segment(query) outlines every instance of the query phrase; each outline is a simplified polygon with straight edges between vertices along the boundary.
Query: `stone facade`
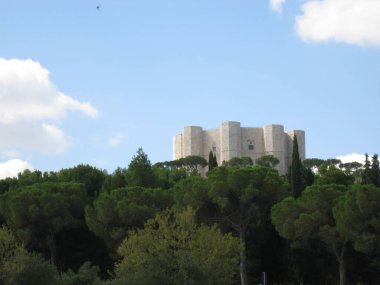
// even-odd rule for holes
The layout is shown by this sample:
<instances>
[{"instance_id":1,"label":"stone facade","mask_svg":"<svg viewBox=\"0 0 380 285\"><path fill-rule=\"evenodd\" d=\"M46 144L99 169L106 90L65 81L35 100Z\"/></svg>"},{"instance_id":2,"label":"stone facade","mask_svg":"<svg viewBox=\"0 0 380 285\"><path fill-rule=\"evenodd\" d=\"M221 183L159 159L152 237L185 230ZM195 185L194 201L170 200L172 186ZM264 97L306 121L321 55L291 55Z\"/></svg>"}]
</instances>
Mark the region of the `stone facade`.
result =
<instances>
[{"instance_id":1,"label":"stone facade","mask_svg":"<svg viewBox=\"0 0 380 285\"><path fill-rule=\"evenodd\" d=\"M173 159L177 159L192 155L201 156L208 160L209 151L213 151L216 155L219 165L224 161L228 161L234 157L250 157L254 161L258 158L264 155L272 155L278 158L280 162L277 168L280 174L285 174L291 162L293 138L297 136L300 158L305 160L305 132L301 130L293 130L285 132L283 125L267 125L262 128L246 127L241 127L241 123L229 121L230 122L223 122L218 129L204 130L198 126L192 126L184 127L182 133L173 137Z\"/></svg>"}]
</instances>

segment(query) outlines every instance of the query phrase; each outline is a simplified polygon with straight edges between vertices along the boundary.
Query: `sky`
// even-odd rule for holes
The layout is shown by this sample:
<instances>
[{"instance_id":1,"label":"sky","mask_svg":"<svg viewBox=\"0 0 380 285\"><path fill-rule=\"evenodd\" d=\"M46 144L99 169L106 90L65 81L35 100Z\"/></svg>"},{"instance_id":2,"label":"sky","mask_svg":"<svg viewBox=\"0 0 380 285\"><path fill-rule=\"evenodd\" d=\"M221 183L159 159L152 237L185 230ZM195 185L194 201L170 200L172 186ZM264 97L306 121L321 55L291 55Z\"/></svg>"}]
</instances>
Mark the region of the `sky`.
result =
<instances>
[{"instance_id":1,"label":"sky","mask_svg":"<svg viewBox=\"0 0 380 285\"><path fill-rule=\"evenodd\" d=\"M360 159L364 153L374 154L380 152L380 0L96 0L34 1L0 0L0 178L14 175L26 168L44 171L55 171L81 164L88 164L112 173L117 167L126 167L140 146L147 153L152 163L172 159L172 137L188 125L201 126L205 129L216 128L224 121L239 121L243 127L261 127L268 124L282 124L286 130L299 129L306 131L306 157L326 158L340 157L345 160Z\"/></svg>"}]
</instances>

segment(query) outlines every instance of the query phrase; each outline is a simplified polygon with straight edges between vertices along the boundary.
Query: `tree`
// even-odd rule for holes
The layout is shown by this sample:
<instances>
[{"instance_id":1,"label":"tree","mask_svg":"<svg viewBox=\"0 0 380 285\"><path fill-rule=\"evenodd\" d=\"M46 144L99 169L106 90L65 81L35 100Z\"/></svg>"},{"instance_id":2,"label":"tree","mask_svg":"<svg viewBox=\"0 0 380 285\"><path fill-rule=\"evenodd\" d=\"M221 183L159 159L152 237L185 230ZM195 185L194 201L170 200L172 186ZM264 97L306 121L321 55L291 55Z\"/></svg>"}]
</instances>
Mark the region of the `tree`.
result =
<instances>
[{"instance_id":1,"label":"tree","mask_svg":"<svg viewBox=\"0 0 380 285\"><path fill-rule=\"evenodd\" d=\"M157 187L163 189L168 189L174 186L175 184L188 176L188 174L185 168L181 167L180 167L175 163L178 161L167 161L163 162L159 162L153 165L152 169L155 177L155 187Z\"/></svg>"},{"instance_id":2,"label":"tree","mask_svg":"<svg viewBox=\"0 0 380 285\"><path fill-rule=\"evenodd\" d=\"M219 167L215 169L208 175L209 195L212 201L218 206L221 218L223 222L234 230L239 236L241 244L244 245L240 253L240 268L241 284L244 285L248 284L247 275L246 244L246 236L248 228L252 223L257 224L265 224L269 210L273 204L283 197L283 188L282 181L275 169L261 166L253 167L226 167Z\"/></svg>"},{"instance_id":3,"label":"tree","mask_svg":"<svg viewBox=\"0 0 380 285\"><path fill-rule=\"evenodd\" d=\"M29 253L25 250L18 250L12 258L5 263L2 269L4 285L13 285L17 284L28 285L42 284L47 285L59 285L59 278L57 270L55 266L49 262L44 259L41 255L33 253Z\"/></svg>"},{"instance_id":4,"label":"tree","mask_svg":"<svg viewBox=\"0 0 380 285\"><path fill-rule=\"evenodd\" d=\"M10 191L0 196L0 213L4 218L7 224L20 240L33 248L41 250L48 250L53 265L56 260L56 234L64 228L77 227L82 224L84 213L84 207L87 202L87 196L83 185L76 183L60 183L46 182L23 187L14 191Z\"/></svg>"},{"instance_id":5,"label":"tree","mask_svg":"<svg viewBox=\"0 0 380 285\"><path fill-rule=\"evenodd\" d=\"M351 174L347 174L343 171L337 168L336 166L332 165L322 172L320 174L316 175L316 179L315 184L321 184L319 185L326 184L336 184L345 185L347 186L353 184L354 180L354 178Z\"/></svg>"},{"instance_id":6,"label":"tree","mask_svg":"<svg viewBox=\"0 0 380 285\"><path fill-rule=\"evenodd\" d=\"M300 196L305 187L305 185L303 179L302 163L299 154L297 138L298 137L294 136L293 143L292 161L290 169L290 179L291 189L294 197L296 198Z\"/></svg>"},{"instance_id":7,"label":"tree","mask_svg":"<svg viewBox=\"0 0 380 285\"><path fill-rule=\"evenodd\" d=\"M365 156L365 160L363 168L364 168L362 174L362 184L370 184L371 182L371 163L370 163L368 154L366 152Z\"/></svg>"},{"instance_id":8,"label":"tree","mask_svg":"<svg viewBox=\"0 0 380 285\"><path fill-rule=\"evenodd\" d=\"M218 165L215 153L214 154L211 150L209 153L208 168L209 172L210 171L215 167L219 166Z\"/></svg>"},{"instance_id":9,"label":"tree","mask_svg":"<svg viewBox=\"0 0 380 285\"><path fill-rule=\"evenodd\" d=\"M243 167L252 166L253 164L253 162L251 158L249 157L234 157L229 160L229 161L224 163L223 165L227 167Z\"/></svg>"},{"instance_id":10,"label":"tree","mask_svg":"<svg viewBox=\"0 0 380 285\"><path fill-rule=\"evenodd\" d=\"M158 215L146 223L144 228L133 232L123 241L118 250L123 259L116 266L116 275L115 284L141 285L160 284L174 285L187 284L222 284L229 285L238 269L239 253L241 246L238 239L229 234L223 234L216 226L196 225L195 220L195 211L189 208L183 212L167 212Z\"/></svg>"},{"instance_id":11,"label":"tree","mask_svg":"<svg viewBox=\"0 0 380 285\"><path fill-rule=\"evenodd\" d=\"M379 164L378 155L376 154L375 153L372 157L372 162L370 171L370 175L371 183L373 183L375 186L380 187L380 168Z\"/></svg>"},{"instance_id":12,"label":"tree","mask_svg":"<svg viewBox=\"0 0 380 285\"><path fill-rule=\"evenodd\" d=\"M91 262L85 262L78 270L76 273L71 270L65 273L61 274L61 284L64 285L91 285L100 284L100 279L98 276L99 268L96 266L91 266Z\"/></svg>"},{"instance_id":13,"label":"tree","mask_svg":"<svg viewBox=\"0 0 380 285\"><path fill-rule=\"evenodd\" d=\"M339 267L340 285L346 285L346 259L347 239L338 232L336 220L333 215L333 209L338 198L342 196L346 190L346 187L342 185L329 184L327 185L316 185L306 188L301 197L296 199L292 197L287 198L274 206L271 215L274 226L281 236L291 241L293 248L301 248L306 247L313 241L322 241L326 248L333 253L338 263Z\"/></svg>"},{"instance_id":14,"label":"tree","mask_svg":"<svg viewBox=\"0 0 380 285\"><path fill-rule=\"evenodd\" d=\"M120 242L126 237L129 230L143 227L144 223L150 218L154 217L157 212L171 206L173 202L170 192L166 190L137 187L126 187L112 190L110 193L102 193L94 202L92 206L87 206L85 210L85 215L86 223L90 230L105 241L110 251L115 251Z\"/></svg>"},{"instance_id":15,"label":"tree","mask_svg":"<svg viewBox=\"0 0 380 285\"><path fill-rule=\"evenodd\" d=\"M106 176L104 172L94 167L87 165L80 164L72 168L63 169L57 173L57 177L59 181L68 182L72 182L83 183L86 189L88 196L93 197L97 197L99 194L105 180L105 176Z\"/></svg>"},{"instance_id":16,"label":"tree","mask_svg":"<svg viewBox=\"0 0 380 285\"><path fill-rule=\"evenodd\" d=\"M200 156L187 156L187 157L179 159L178 162L178 164L187 169L188 174L192 175L196 175L199 174L199 171L208 165L207 160Z\"/></svg>"},{"instance_id":17,"label":"tree","mask_svg":"<svg viewBox=\"0 0 380 285\"><path fill-rule=\"evenodd\" d=\"M256 164L259 165L269 167L273 167L273 168L279 164L279 159L272 155L264 155L257 159L256 160Z\"/></svg>"},{"instance_id":18,"label":"tree","mask_svg":"<svg viewBox=\"0 0 380 285\"><path fill-rule=\"evenodd\" d=\"M342 169L346 175L351 176L353 177L354 181L360 183L361 181L362 170L363 164L355 161L354 162L342 163L338 166Z\"/></svg>"},{"instance_id":19,"label":"tree","mask_svg":"<svg viewBox=\"0 0 380 285\"><path fill-rule=\"evenodd\" d=\"M370 254L368 253L380 255L380 188L370 185L354 185L345 195L341 197L335 206L333 213L336 220L338 232L352 242L355 249L360 252Z\"/></svg>"},{"instance_id":20,"label":"tree","mask_svg":"<svg viewBox=\"0 0 380 285\"><path fill-rule=\"evenodd\" d=\"M154 177L151 164L146 153L144 152L142 148L139 148L136 155L132 159L128 167L127 172L127 183L129 186L133 186L150 187L154 185Z\"/></svg>"},{"instance_id":21,"label":"tree","mask_svg":"<svg viewBox=\"0 0 380 285\"><path fill-rule=\"evenodd\" d=\"M321 159L315 158L308 158L302 161L302 162L304 166L305 167L309 169L313 170L313 172L316 172L320 166L324 163L325 163L325 161Z\"/></svg>"},{"instance_id":22,"label":"tree","mask_svg":"<svg viewBox=\"0 0 380 285\"><path fill-rule=\"evenodd\" d=\"M54 285L58 284L58 276L56 268L52 265L44 260L41 256L32 253L28 253L21 243L16 240L16 239L9 229L3 226L0 230L0 285L12 285L17 284L28 285L41 284Z\"/></svg>"}]
</instances>

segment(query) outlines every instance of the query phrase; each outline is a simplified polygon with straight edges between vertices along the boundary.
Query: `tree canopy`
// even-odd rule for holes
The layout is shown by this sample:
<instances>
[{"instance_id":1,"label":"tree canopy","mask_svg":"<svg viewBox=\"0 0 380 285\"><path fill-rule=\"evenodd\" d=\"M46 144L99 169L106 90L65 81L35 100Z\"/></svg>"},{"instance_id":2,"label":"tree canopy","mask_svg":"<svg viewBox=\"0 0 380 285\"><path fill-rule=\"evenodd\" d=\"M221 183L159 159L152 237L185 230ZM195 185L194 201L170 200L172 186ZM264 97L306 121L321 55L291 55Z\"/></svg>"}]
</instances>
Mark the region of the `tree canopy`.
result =
<instances>
[{"instance_id":1,"label":"tree canopy","mask_svg":"<svg viewBox=\"0 0 380 285\"><path fill-rule=\"evenodd\" d=\"M224 234L215 226L197 225L195 221L195 211L189 208L183 212L168 212L158 215L146 223L144 228L133 232L121 243L118 252L123 258L116 266L116 272L115 284L139 284L143 285L164 284L170 285L191 284L222 284L229 285L238 269L238 255L241 246L238 239L229 234Z\"/></svg>"}]
</instances>

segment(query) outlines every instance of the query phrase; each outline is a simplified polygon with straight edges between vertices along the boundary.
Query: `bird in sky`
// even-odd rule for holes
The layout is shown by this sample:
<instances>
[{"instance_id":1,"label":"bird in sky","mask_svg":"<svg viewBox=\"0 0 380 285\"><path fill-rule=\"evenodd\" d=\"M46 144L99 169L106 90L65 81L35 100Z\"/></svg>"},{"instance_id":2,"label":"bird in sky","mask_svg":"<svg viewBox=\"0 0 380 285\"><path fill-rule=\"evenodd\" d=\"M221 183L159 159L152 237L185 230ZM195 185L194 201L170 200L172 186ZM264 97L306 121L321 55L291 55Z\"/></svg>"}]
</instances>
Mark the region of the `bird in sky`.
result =
<instances>
[{"instance_id":1,"label":"bird in sky","mask_svg":"<svg viewBox=\"0 0 380 285\"><path fill-rule=\"evenodd\" d=\"M100 10L100 5L97 5L96 8L98 10Z\"/></svg>"}]
</instances>

